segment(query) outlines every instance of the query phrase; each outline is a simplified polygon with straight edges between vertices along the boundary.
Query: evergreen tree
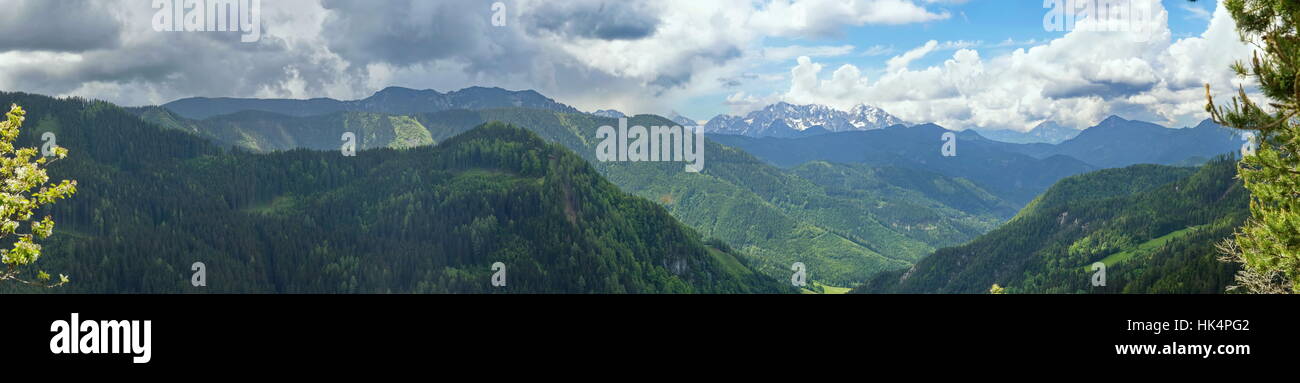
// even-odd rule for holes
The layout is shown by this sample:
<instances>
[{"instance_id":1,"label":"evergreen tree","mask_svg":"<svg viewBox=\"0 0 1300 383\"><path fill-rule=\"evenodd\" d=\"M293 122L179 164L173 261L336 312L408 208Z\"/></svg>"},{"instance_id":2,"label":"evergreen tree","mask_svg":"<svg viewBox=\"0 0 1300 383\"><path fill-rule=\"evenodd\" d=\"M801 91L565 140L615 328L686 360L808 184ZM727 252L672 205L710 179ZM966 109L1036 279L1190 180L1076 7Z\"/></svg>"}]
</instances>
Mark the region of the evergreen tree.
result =
<instances>
[{"instance_id":1,"label":"evergreen tree","mask_svg":"<svg viewBox=\"0 0 1300 383\"><path fill-rule=\"evenodd\" d=\"M1239 175L1252 194L1250 206L1252 217L1236 234L1235 238L1219 245L1228 260L1241 263L1244 269L1238 274L1236 288L1258 293L1294 293L1300 290L1300 121L1296 118L1300 110L1300 40L1295 29L1300 17L1300 3L1293 0L1226 0L1224 4L1235 20L1242 40L1259 48L1249 64L1238 62L1231 67L1239 76L1253 78L1267 100L1268 109L1249 97L1242 86L1229 106L1216 106L1207 86L1208 110L1217 123L1252 133L1257 146L1253 155L1245 155L1239 165Z\"/></svg>"}]
</instances>

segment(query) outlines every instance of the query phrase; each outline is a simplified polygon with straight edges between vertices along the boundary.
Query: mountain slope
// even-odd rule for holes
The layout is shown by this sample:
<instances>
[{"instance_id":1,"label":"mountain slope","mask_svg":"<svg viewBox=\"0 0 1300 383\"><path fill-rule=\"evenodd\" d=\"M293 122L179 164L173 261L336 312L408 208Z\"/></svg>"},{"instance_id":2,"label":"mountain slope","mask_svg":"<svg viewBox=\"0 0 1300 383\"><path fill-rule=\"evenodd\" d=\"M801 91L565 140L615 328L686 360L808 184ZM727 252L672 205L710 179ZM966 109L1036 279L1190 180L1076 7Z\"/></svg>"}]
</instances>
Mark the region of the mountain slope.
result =
<instances>
[{"instance_id":1,"label":"mountain slope","mask_svg":"<svg viewBox=\"0 0 1300 383\"><path fill-rule=\"evenodd\" d=\"M1237 152L1243 142L1236 133L1207 120L1192 128L1170 129L1155 124L1112 116L1095 126L1082 131L1074 138L1055 145L1004 145L1002 149L1026 154L1041 158L1057 155L1063 155L1073 157L1100 168L1112 168L1140 164L1154 164L1173 165L1182 163L1191 158L1210 158L1223 154Z\"/></svg>"},{"instance_id":2,"label":"mountain slope","mask_svg":"<svg viewBox=\"0 0 1300 383\"><path fill-rule=\"evenodd\" d=\"M615 118L624 118L628 116L617 110L599 110L591 114L600 117Z\"/></svg>"},{"instance_id":3,"label":"mountain slope","mask_svg":"<svg viewBox=\"0 0 1300 383\"><path fill-rule=\"evenodd\" d=\"M954 209L972 214L1011 217L1017 210L1016 206L987 192L966 179L946 177L937 173L896 167L874 167L858 164L844 164L815 161L793 168L793 173L822 186L832 195L841 195L855 199L888 203L904 203L910 205L932 203L930 206L918 205L913 209L897 209L899 213L910 212L914 214L933 214L932 209ZM876 211L885 211L883 206Z\"/></svg>"},{"instance_id":4,"label":"mountain slope","mask_svg":"<svg viewBox=\"0 0 1300 383\"><path fill-rule=\"evenodd\" d=\"M664 117L675 123L685 127L700 126L699 122L695 120L685 116L681 115L675 111L668 113L670 114Z\"/></svg>"},{"instance_id":5,"label":"mountain slope","mask_svg":"<svg viewBox=\"0 0 1300 383\"><path fill-rule=\"evenodd\" d=\"M269 154L227 153L190 134L146 123L121 109L105 103L0 92L0 103L17 103L28 108L31 124L19 138L23 145L36 145L41 132L53 129L72 155L51 167L51 177L78 179L78 195L51 208L59 227L47 245L41 268L69 273L75 281L60 292L372 292L600 292L604 293L701 292L789 292L779 282L757 273L724 245L708 244L654 203L621 193L581 158L524 130L490 123L441 143L407 150L377 149L346 158L338 153L295 150ZM205 262L210 286L199 290L189 286L191 262ZM507 287L493 288L490 283L493 262L507 264ZM5 291L31 291L7 285Z\"/></svg>"},{"instance_id":6,"label":"mountain slope","mask_svg":"<svg viewBox=\"0 0 1300 383\"><path fill-rule=\"evenodd\" d=\"M419 90L397 87L388 87L365 99L346 101L322 98L305 100L279 99L201 98L188 98L161 105L179 116L191 119L200 119L246 111L269 112L299 117L322 115L344 112L362 112L403 115L458 109L477 109L517 107L570 112L578 112L574 108L557 102L532 90L512 91L496 88L472 87L453 92L443 93L432 90Z\"/></svg>"},{"instance_id":7,"label":"mountain slope","mask_svg":"<svg viewBox=\"0 0 1300 383\"><path fill-rule=\"evenodd\" d=\"M707 142L704 173L683 173L681 163L602 163L595 160L596 128L602 125L617 125L617 120L579 113L568 113L516 108L476 110L452 110L411 116L438 143L488 121L501 121L525 127L544 138L575 151L621 189L662 204L679 219L706 235L724 240L752 259L757 267L775 277L788 278L792 262L803 262L809 266L811 279L842 286L856 283L877 272L901 268L938 247L955 245L989 230L1014 213L1014 209L956 208L929 198L930 194L908 190L944 180L930 179L903 187L884 188L889 182L902 181L903 177L883 178L868 186L882 188L879 192L830 194L827 190L831 179L807 180L794 173L768 165L741 151ZM219 121L236 116L257 116L251 112L191 122L177 129L226 131ZM314 135L319 138L297 137L294 142L338 142L338 133L324 128L321 132L294 129L295 134ZM275 121L244 121L245 126L277 125L331 127L339 123L306 122L290 123ZM644 115L631 118L630 125L672 125L658 116ZM290 118L304 121L344 116L336 113L328 116ZM977 186L963 185L977 195L989 195ZM273 145L233 143L251 149ZM172 118L153 121L169 125ZM846 172L840 178L854 175Z\"/></svg>"},{"instance_id":8,"label":"mountain slope","mask_svg":"<svg viewBox=\"0 0 1300 383\"><path fill-rule=\"evenodd\" d=\"M1037 143L1058 144L1078 136L1083 131L1066 127L1051 121L1047 121L1038 125L1028 132L1020 132L1012 130L975 130L982 136L992 140L1010 143L1027 144Z\"/></svg>"},{"instance_id":9,"label":"mountain slope","mask_svg":"<svg viewBox=\"0 0 1300 383\"><path fill-rule=\"evenodd\" d=\"M1235 178L1236 160L1222 157L1196 169L1146 165L1088 173L1063 180L1002 227L961 246L942 249L919 262L910 270L880 274L854 291L864 293L985 293L995 282L1016 293L1221 293L1235 275L1235 266L1217 261L1215 243L1229 236L1248 217L1248 193ZM1107 264L1106 286L1092 286L1092 263L1099 262Z\"/></svg>"},{"instance_id":10,"label":"mountain slope","mask_svg":"<svg viewBox=\"0 0 1300 383\"><path fill-rule=\"evenodd\" d=\"M1193 156L1211 157L1237 151L1242 144L1229 129L1220 127L1208 121L1190 129L1169 129L1152 124L1113 117L1092 128L1087 129L1077 137L1061 144L1057 153L1077 158L1100 167L1116 167L1142 163L1161 164L1173 164Z\"/></svg>"},{"instance_id":11,"label":"mountain slope","mask_svg":"<svg viewBox=\"0 0 1300 383\"><path fill-rule=\"evenodd\" d=\"M281 151L299 148L318 150L337 150L341 147L343 134L350 132L356 136L358 150L381 148L407 148L435 144L429 131L412 117L363 112L338 112L324 115L297 117L262 111L244 111L198 120L186 119L162 107L127 108L127 110L161 126L191 132L219 143L259 152Z\"/></svg>"},{"instance_id":12,"label":"mountain slope","mask_svg":"<svg viewBox=\"0 0 1300 383\"><path fill-rule=\"evenodd\" d=\"M1005 149L1008 144L988 140L973 132L951 132L957 135L956 157L942 156L942 136L950 131L933 124L924 124L909 128L897 127L861 132L846 132L799 138L759 138L719 135L710 137L715 141L742 149L778 166L790 167L813 161L822 161L851 164L861 164L919 169L952 177L964 178L1004 199L1016 204L1026 203L1061 178L1093 170L1092 166L1065 156L1037 158Z\"/></svg>"},{"instance_id":13,"label":"mountain slope","mask_svg":"<svg viewBox=\"0 0 1300 383\"><path fill-rule=\"evenodd\" d=\"M572 114L520 109L454 111L417 115L417 119L434 131L434 137L486 120L505 121L528 127L543 137L571 148L588 159L609 179L624 190L660 202L684 222L706 235L724 240L743 253L752 256L761 269L773 276L789 278L791 262L802 262L808 265L811 279L839 285L853 283L877 272L905 267L937 245L956 243L978 235L1006 217L978 216L950 209L926 222L935 228L906 227L872 211L876 202L828 196L823 187L765 163L739 150L707 142L705 167L703 173L684 173L680 163L661 163L597 162L594 157L596 128L602 125L617 125L617 121L583 114ZM630 120L629 125L671 125L670 121L657 116L641 115ZM967 220L971 222L954 229L950 221Z\"/></svg>"}]
</instances>

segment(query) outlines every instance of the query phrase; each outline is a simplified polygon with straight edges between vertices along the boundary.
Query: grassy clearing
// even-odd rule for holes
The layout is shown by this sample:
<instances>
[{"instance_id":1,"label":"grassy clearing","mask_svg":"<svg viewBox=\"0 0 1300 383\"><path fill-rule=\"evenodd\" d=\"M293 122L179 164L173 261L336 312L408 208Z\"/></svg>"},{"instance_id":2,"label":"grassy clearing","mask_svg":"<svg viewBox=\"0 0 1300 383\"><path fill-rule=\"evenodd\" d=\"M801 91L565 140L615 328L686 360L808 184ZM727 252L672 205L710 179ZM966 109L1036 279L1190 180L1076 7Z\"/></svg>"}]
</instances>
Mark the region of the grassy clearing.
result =
<instances>
[{"instance_id":1,"label":"grassy clearing","mask_svg":"<svg viewBox=\"0 0 1300 383\"><path fill-rule=\"evenodd\" d=\"M260 215L286 215L292 213L295 209L298 203L295 197L287 195L274 197L274 199L266 203L254 205L243 210L247 212Z\"/></svg>"},{"instance_id":2,"label":"grassy clearing","mask_svg":"<svg viewBox=\"0 0 1300 383\"><path fill-rule=\"evenodd\" d=\"M1111 267L1117 264L1133 258L1137 256L1150 254L1172 240L1186 235L1191 233L1200 226L1192 227L1176 231L1140 244L1133 248L1110 255L1101 260L1107 267Z\"/></svg>"}]
</instances>

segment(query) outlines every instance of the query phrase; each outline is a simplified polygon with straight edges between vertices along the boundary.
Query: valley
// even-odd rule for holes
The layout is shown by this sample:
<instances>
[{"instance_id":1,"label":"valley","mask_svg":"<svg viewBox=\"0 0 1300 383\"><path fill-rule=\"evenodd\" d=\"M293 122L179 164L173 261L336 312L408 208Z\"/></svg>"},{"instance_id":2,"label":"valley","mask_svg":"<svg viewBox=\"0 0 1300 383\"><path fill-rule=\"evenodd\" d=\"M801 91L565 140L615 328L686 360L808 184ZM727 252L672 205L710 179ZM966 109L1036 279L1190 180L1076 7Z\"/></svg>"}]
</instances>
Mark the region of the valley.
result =
<instances>
[{"instance_id":1,"label":"valley","mask_svg":"<svg viewBox=\"0 0 1300 383\"><path fill-rule=\"evenodd\" d=\"M874 273L902 268L936 248L958 244L994 227L1015 213L1015 206L970 183L932 173L862 169L832 172L792 171L770 166L742 151L705 140L706 165L700 175L683 174L681 164L599 162L599 126L619 126L616 119L591 115L518 108L458 110L412 115L434 141L442 141L488 121L500 121L524 127L581 155L621 189L663 204L675 216L703 234L723 240L753 259L758 268L777 278L787 276L789 264L801 260L810 266L811 279L837 285L852 285ZM254 130L243 135L209 134L227 145L252 150L276 145L255 145L220 137L269 136L293 138L274 142L302 142L309 149L334 150L346 124L341 122L349 113L302 117L274 116L247 112L204 120L191 120L160 110L140 114L147 120L173 129L206 132L226 132L232 126ZM643 115L630 118L628 125L665 126L673 123L657 116ZM392 135L367 133L381 140L362 140L363 148L390 147ZM362 132L384 131L383 126L358 125ZM245 119L243 123L231 124L229 119ZM315 126L315 131L293 128ZM846 187L844 182L861 183ZM937 184L945 191L933 190Z\"/></svg>"},{"instance_id":2,"label":"valley","mask_svg":"<svg viewBox=\"0 0 1300 383\"><path fill-rule=\"evenodd\" d=\"M705 239L717 242L705 253L735 274L751 269L775 282L788 279L790 263L806 263L811 284L805 292L832 293L872 291L881 279L933 263L947 252L1004 230L1057 198L1048 189L1106 167L1146 162L1184 163L1192 158L1208 158L1233 143L1233 137L1205 126L1177 131L1114 118L1060 143L1017 144L990 140L973 131L953 132L933 124L856 130L851 123L834 132L815 126L804 130L825 130L821 133L799 137L756 137L710 134L700 143L708 159L698 173L683 170L680 163L601 161L601 126L674 126L675 122L658 116L640 115L621 121L616 110L601 115L578 113L563 104L545 104L543 109L512 107L463 108L518 103L519 98L550 100L533 92L473 89L447 93L391 88L359 101L188 99L162 106L122 109L152 125L214 143L213 154L234 149L278 158L307 148L325 155L340 148L339 135L353 132L358 138L358 149L364 153L402 152L440 147L484 125L499 122L524 129L571 152L619 189L652 202ZM304 214L320 205L318 192L302 191L256 198L235 208L258 219L281 219ZM1173 144L1191 142L1193 148L1182 157L1149 148L1139 157L1121 155L1122 151L1088 151L1087 147L1112 140L1153 140L1157 134ZM1100 257L1107 265L1145 258L1191 232L1168 232ZM514 183L497 171L470 170L457 183L478 179ZM938 136L955 132L959 149L955 158L941 155ZM449 99L432 110L399 116L375 111L427 110L430 97ZM577 204L567 203L563 210L572 222ZM212 161L207 155L185 162ZM44 125L61 124L59 119L46 119ZM738 261L717 254L735 253ZM1143 129L1116 128L1136 124ZM384 193L405 194L396 189ZM979 292L973 287L960 292Z\"/></svg>"}]
</instances>

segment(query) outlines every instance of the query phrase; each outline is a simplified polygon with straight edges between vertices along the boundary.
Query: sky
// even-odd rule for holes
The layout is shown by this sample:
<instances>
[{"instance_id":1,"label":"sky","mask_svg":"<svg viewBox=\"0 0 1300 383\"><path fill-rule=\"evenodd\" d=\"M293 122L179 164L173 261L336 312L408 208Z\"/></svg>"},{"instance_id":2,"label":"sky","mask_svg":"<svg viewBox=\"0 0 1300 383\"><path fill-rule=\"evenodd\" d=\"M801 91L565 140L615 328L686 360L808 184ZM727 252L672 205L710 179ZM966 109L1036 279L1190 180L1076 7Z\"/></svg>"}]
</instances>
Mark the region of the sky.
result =
<instances>
[{"instance_id":1,"label":"sky","mask_svg":"<svg viewBox=\"0 0 1300 383\"><path fill-rule=\"evenodd\" d=\"M1047 120L1082 129L1113 115L1177 127L1192 126L1205 118L1204 84L1224 100L1240 85L1250 87L1227 69L1233 60L1248 58L1252 48L1240 41L1230 16L1215 0L1131 0L1133 6L1152 10L1148 17L1128 16L1121 31L1090 31L1085 20L1070 30L1047 30L1048 0L502 0L445 0L237 0L261 11L256 27L240 31L168 31L158 23L163 0L0 0L0 77L0 90L101 99L127 106L160 104L186 97L316 98L359 99L389 86L450 91L472 86L531 89L582 110L616 109L628 114L676 112L701 121L719 114L744 114L776 102L823 104L846 110L861 103L876 106L910 122L934 122L951 129L1029 129Z\"/></svg>"}]
</instances>

